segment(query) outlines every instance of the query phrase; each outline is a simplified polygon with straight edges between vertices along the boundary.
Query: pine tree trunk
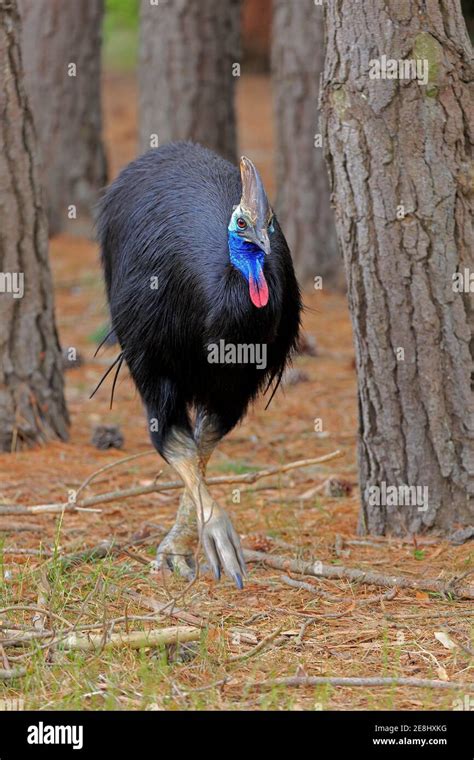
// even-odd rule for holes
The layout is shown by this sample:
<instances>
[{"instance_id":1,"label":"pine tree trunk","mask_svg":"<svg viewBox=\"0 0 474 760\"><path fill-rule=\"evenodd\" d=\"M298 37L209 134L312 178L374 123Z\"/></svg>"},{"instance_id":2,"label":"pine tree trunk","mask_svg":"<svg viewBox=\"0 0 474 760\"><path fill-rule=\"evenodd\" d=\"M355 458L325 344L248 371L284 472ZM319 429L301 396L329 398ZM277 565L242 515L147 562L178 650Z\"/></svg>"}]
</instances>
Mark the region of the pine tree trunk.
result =
<instances>
[{"instance_id":1,"label":"pine tree trunk","mask_svg":"<svg viewBox=\"0 0 474 760\"><path fill-rule=\"evenodd\" d=\"M67 438L68 418L63 392L62 359L54 319L52 284L47 252L48 243L46 218L42 208L35 156L36 150L32 118L25 93L19 42L20 31L16 0L0 0L0 64L2 75L0 94L0 109L2 116L0 123L0 295L0 450L9 451L52 437Z\"/></svg>"},{"instance_id":2,"label":"pine tree trunk","mask_svg":"<svg viewBox=\"0 0 474 760\"><path fill-rule=\"evenodd\" d=\"M104 0L19 0L22 24L22 53L24 64L26 89L31 106L40 150L41 176L49 222L49 235L55 234L67 226L70 232L81 234L89 228L94 206L98 199L98 192L105 185L107 177L105 155L102 138L101 94L101 28ZM72 77L70 64L76 64L76 75Z\"/></svg>"},{"instance_id":3,"label":"pine tree trunk","mask_svg":"<svg viewBox=\"0 0 474 760\"><path fill-rule=\"evenodd\" d=\"M324 28L322 7L314 5L314 0L299 0L293 3L286 0L273 0L272 66L276 121L277 200L276 210L290 247L300 282L305 283L317 276L322 276L324 285L344 287L344 277L342 259L338 250L333 212L330 206L330 196L328 179L319 132L318 117L318 102L320 79L324 64Z\"/></svg>"},{"instance_id":4,"label":"pine tree trunk","mask_svg":"<svg viewBox=\"0 0 474 760\"><path fill-rule=\"evenodd\" d=\"M359 461L362 502L360 530L375 534L413 532L434 528L449 531L455 524L474 524L473 397L470 384L473 367L473 291L457 292L454 282L457 272L473 271L472 207L474 194L472 150L474 135L472 52L458 0L452 2L412 0L406 2L331 0L326 5L327 53L323 86L324 139L336 212L338 236L344 255L356 352L360 417ZM429 77L426 86L411 78L370 78L384 54L389 59L411 59L426 67ZM404 485L421 489L407 497Z\"/></svg>"},{"instance_id":5,"label":"pine tree trunk","mask_svg":"<svg viewBox=\"0 0 474 760\"><path fill-rule=\"evenodd\" d=\"M157 5L151 5L149 0L142 0L140 26L139 91L140 148L142 152L167 142L178 140L191 140L205 145L231 161L236 161L236 138L234 105L235 71L232 66L239 63L240 43L240 0L179 0L165 0Z\"/></svg>"}]
</instances>

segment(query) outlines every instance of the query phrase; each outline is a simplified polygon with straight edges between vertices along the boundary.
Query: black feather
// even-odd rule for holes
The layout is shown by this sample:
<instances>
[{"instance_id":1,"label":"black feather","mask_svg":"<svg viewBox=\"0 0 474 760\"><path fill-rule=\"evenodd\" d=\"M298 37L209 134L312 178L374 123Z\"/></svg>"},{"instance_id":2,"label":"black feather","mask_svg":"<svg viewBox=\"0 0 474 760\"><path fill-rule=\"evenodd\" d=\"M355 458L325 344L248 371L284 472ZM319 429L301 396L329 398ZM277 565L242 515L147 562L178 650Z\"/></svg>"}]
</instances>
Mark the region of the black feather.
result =
<instances>
[{"instance_id":1,"label":"black feather","mask_svg":"<svg viewBox=\"0 0 474 760\"><path fill-rule=\"evenodd\" d=\"M103 383L114 367L118 364L118 369L116 373L113 385L112 391L112 395L111 404L113 399L113 391L117 378L118 372L122 366L123 358L123 352L121 352L116 358L113 362L108 368L94 389L89 397L90 400L99 389Z\"/></svg>"},{"instance_id":2,"label":"black feather","mask_svg":"<svg viewBox=\"0 0 474 760\"><path fill-rule=\"evenodd\" d=\"M125 360L149 413L158 418L162 438L172 424L189 424L186 410L193 406L204 409L218 419L222 434L231 429L244 415L248 405L265 386L277 378L272 398L280 382L285 365L296 346L300 322L301 300L287 244L276 218L271 239L271 254L265 258L264 273L269 289L268 306L258 309L251 303L246 278L230 263L227 238L227 227L235 205L239 203L241 192L240 174L236 167L205 148L189 143L174 143L148 152L126 167L107 191L100 207L98 227L106 285L113 325ZM251 364L209 364L207 346L220 341L236 344L267 344L267 367L262 370Z\"/></svg>"},{"instance_id":3,"label":"black feather","mask_svg":"<svg viewBox=\"0 0 474 760\"><path fill-rule=\"evenodd\" d=\"M107 343L112 336L115 336L115 331L113 327L106 333L106 335L105 336L98 345L95 351L93 356L96 357L101 347Z\"/></svg>"}]
</instances>

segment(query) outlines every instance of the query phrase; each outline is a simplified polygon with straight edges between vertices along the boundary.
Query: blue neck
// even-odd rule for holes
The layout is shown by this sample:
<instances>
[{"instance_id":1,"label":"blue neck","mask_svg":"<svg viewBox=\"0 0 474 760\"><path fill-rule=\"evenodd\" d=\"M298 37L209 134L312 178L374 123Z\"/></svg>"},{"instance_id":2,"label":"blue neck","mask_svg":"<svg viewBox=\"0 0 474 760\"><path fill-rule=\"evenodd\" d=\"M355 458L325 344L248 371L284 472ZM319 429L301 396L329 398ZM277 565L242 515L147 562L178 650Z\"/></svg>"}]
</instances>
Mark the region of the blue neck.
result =
<instances>
[{"instance_id":1,"label":"blue neck","mask_svg":"<svg viewBox=\"0 0 474 760\"><path fill-rule=\"evenodd\" d=\"M259 275L262 270L265 257L265 253L255 244L244 240L238 233L228 230L228 243L231 262L245 277L249 281L251 275L255 281L259 279Z\"/></svg>"}]
</instances>

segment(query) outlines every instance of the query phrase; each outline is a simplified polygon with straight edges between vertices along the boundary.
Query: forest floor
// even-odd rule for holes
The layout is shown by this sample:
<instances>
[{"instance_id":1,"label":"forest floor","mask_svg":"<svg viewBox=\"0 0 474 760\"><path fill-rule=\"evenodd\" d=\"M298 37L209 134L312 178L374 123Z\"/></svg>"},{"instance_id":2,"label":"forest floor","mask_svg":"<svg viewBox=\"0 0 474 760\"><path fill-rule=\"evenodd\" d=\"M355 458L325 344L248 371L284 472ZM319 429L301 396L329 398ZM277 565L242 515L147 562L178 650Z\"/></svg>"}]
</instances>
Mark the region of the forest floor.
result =
<instances>
[{"instance_id":1,"label":"forest floor","mask_svg":"<svg viewBox=\"0 0 474 760\"><path fill-rule=\"evenodd\" d=\"M267 477L240 488L240 503L235 503L235 482L211 487L216 498L229 512L246 548L284 557L422 580L421 589L389 588L350 581L302 576L252 561L244 590L239 593L227 578L217 583L206 573L191 585L171 575L165 577L149 572L156 544L173 522L180 491L160 492L100 503L91 511L0 516L0 577L4 576L0 607L0 668L24 668L22 677L0 681L0 699L22 699L25 709L426 709L473 708L473 604L451 594L422 590L423 582L432 577L447 583L472 569L473 543L458 547L435 537L362 539L357 534L358 504L356 445L357 410L353 344L346 302L341 294L306 293L305 332L316 340L316 356L303 355L295 359L300 381L279 391L267 412L260 400L241 425L218 447L207 474L236 476L340 450L340 458ZM117 386L113 411L109 410L110 384L103 386L91 401L89 395L117 351L111 348L93 358L98 333L107 321L96 243L91 240L63 235L51 241L58 325L63 348L75 347L84 363L66 372L67 399L71 417L71 440L0 458L0 504L30 505L63 502L94 472L125 457L150 450L141 403L124 370ZM241 81L238 100L241 146L261 168L270 193L273 197L271 109L266 78L249 76ZM108 76L105 83L106 135L112 176L135 155L136 93L131 76ZM146 631L180 624L195 626L195 641L178 646L120 647L64 651L59 640L73 633ZM170 468L151 453L99 473L81 496L152 484L159 470L161 481L174 479ZM330 684L274 685L268 680L294 676L413 679L405 685ZM123 449L99 451L90 442L95 426L119 425L124 437ZM103 559L81 556L72 564L63 562L65 555L77 554L112 539L117 547ZM311 586L300 588L288 585L285 575ZM416 679L437 679L436 687L419 686ZM454 681L464 683L459 689L442 688ZM323 429L315 432L316 418L322 419ZM171 600L167 613L156 609Z\"/></svg>"}]
</instances>

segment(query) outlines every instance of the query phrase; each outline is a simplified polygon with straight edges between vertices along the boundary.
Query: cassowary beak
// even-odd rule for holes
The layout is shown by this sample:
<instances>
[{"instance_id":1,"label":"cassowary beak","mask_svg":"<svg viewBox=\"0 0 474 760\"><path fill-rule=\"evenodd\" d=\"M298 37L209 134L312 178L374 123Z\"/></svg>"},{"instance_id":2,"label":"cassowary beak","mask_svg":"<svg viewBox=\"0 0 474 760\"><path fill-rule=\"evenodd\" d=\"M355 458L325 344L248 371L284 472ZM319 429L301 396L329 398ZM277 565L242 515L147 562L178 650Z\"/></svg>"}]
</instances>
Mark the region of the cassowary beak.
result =
<instances>
[{"instance_id":1,"label":"cassowary beak","mask_svg":"<svg viewBox=\"0 0 474 760\"><path fill-rule=\"evenodd\" d=\"M242 186L242 194L240 203L240 207L250 219L254 232L254 241L267 255L271 252L270 242L267 229L272 213L268 199L259 173L252 161L248 158L243 156L240 161L240 167Z\"/></svg>"},{"instance_id":2,"label":"cassowary beak","mask_svg":"<svg viewBox=\"0 0 474 760\"><path fill-rule=\"evenodd\" d=\"M260 248L264 251L267 256L271 253L271 246L267 228L263 228L265 229L260 230L258 244Z\"/></svg>"}]
</instances>

